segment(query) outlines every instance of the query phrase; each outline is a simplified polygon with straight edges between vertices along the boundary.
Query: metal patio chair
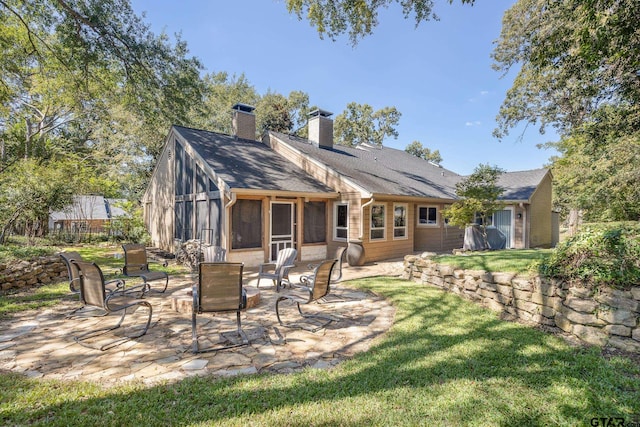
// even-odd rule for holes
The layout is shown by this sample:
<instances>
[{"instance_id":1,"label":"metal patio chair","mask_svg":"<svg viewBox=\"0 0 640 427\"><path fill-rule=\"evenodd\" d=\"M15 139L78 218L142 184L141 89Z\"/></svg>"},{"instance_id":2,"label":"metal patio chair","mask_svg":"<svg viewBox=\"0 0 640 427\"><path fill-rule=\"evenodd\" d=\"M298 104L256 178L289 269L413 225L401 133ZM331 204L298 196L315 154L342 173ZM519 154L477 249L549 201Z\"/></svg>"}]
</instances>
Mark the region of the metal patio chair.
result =
<instances>
[{"instance_id":1,"label":"metal patio chair","mask_svg":"<svg viewBox=\"0 0 640 427\"><path fill-rule=\"evenodd\" d=\"M340 247L336 250L335 257L337 262L333 270L331 278L331 283L335 283L339 282L342 278L342 268L347 248L346 246L344 247ZM312 277L312 273L308 275L304 275L300 277L301 283L305 284ZM307 266L310 270L314 270L319 264L308 264Z\"/></svg>"},{"instance_id":2,"label":"metal patio chair","mask_svg":"<svg viewBox=\"0 0 640 427\"><path fill-rule=\"evenodd\" d=\"M65 264L67 268L69 280L69 288L72 293L76 294L80 294L80 277L78 267L71 261L83 261L81 255L77 252L72 251L70 252L63 252L59 254L59 255Z\"/></svg>"},{"instance_id":3,"label":"metal patio chair","mask_svg":"<svg viewBox=\"0 0 640 427\"><path fill-rule=\"evenodd\" d=\"M149 282L164 280L164 287L160 290L156 291L161 293L165 292L168 286L169 275L163 271L153 270L155 271L150 270L145 246L141 244L124 244L122 247L124 251L125 265L122 271L125 276L132 277L138 277L142 278L145 286L144 285L143 293L151 290ZM168 263L161 264L166 267Z\"/></svg>"},{"instance_id":4,"label":"metal patio chair","mask_svg":"<svg viewBox=\"0 0 640 427\"><path fill-rule=\"evenodd\" d=\"M114 325L92 330L74 337L74 341L91 348L95 348L85 343L85 341L102 335L119 328L122 324L129 309L133 307L143 307L148 309L148 316L145 325L139 333L115 339L97 348L102 351L116 346L126 341L143 336L150 326L152 314L152 306L148 301L130 296L129 292L139 292L142 285L125 290L124 281L120 279L116 287L112 289L107 288L102 271L96 263L83 261L72 261L78 268L80 279L80 298L84 307L90 307L100 310L100 316L107 316L112 313L121 312L122 314L118 322Z\"/></svg>"},{"instance_id":5,"label":"metal patio chair","mask_svg":"<svg viewBox=\"0 0 640 427\"><path fill-rule=\"evenodd\" d=\"M301 309L301 304L308 304L327 296L330 291L331 274L337 261L336 259L324 261L317 267L307 281L305 285L299 285L288 294L280 296L276 301L276 314L279 324L286 327L306 329L302 324L293 323L285 324L281 318L279 308L281 301L290 300L296 304L299 314L306 319L321 319L323 323L310 330L314 332L326 327L333 319L331 317L318 314L305 314Z\"/></svg>"},{"instance_id":6,"label":"metal patio chair","mask_svg":"<svg viewBox=\"0 0 640 427\"><path fill-rule=\"evenodd\" d=\"M259 288L261 279L271 279L277 292L279 292L280 288L290 284L288 274L291 268L295 267L295 260L297 256L297 250L293 248L280 249L275 263L264 263L259 265L258 280L256 287Z\"/></svg>"},{"instance_id":7,"label":"metal patio chair","mask_svg":"<svg viewBox=\"0 0 640 427\"><path fill-rule=\"evenodd\" d=\"M217 351L247 345L249 341L241 326L240 311L246 307L246 295L242 286L243 263L212 263L204 262L199 264L199 279L197 284L193 286L192 335L192 353L197 353ZM219 342L208 348L200 349L198 341L197 322L196 318L199 313L236 312L236 332L240 342L233 343L228 339ZM219 334L224 338L223 332Z\"/></svg>"}]
</instances>

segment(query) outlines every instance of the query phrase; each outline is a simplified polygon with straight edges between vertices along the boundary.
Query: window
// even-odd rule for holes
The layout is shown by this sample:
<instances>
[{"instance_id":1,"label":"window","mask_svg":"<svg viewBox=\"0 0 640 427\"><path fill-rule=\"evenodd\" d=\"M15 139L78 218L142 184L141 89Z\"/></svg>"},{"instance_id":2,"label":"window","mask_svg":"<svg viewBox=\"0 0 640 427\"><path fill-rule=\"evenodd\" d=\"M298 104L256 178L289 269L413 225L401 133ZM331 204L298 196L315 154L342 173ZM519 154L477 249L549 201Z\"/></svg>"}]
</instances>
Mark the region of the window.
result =
<instances>
[{"instance_id":1,"label":"window","mask_svg":"<svg viewBox=\"0 0 640 427\"><path fill-rule=\"evenodd\" d=\"M375 204L371 206L370 240L378 240L385 239L385 204Z\"/></svg>"},{"instance_id":2,"label":"window","mask_svg":"<svg viewBox=\"0 0 640 427\"><path fill-rule=\"evenodd\" d=\"M417 226L438 226L437 213L437 207L433 206L418 206L418 221Z\"/></svg>"},{"instance_id":3,"label":"window","mask_svg":"<svg viewBox=\"0 0 640 427\"><path fill-rule=\"evenodd\" d=\"M346 241L348 237L348 203L335 203L334 206L334 240L339 241Z\"/></svg>"},{"instance_id":4,"label":"window","mask_svg":"<svg viewBox=\"0 0 640 427\"><path fill-rule=\"evenodd\" d=\"M394 204L394 239L407 239L407 204Z\"/></svg>"},{"instance_id":5,"label":"window","mask_svg":"<svg viewBox=\"0 0 640 427\"><path fill-rule=\"evenodd\" d=\"M262 248L262 201L258 200L237 200L232 209L232 231L232 249L257 248Z\"/></svg>"},{"instance_id":6,"label":"window","mask_svg":"<svg viewBox=\"0 0 640 427\"><path fill-rule=\"evenodd\" d=\"M304 205L304 230L303 243L324 243L326 240L326 202L306 202Z\"/></svg>"}]
</instances>

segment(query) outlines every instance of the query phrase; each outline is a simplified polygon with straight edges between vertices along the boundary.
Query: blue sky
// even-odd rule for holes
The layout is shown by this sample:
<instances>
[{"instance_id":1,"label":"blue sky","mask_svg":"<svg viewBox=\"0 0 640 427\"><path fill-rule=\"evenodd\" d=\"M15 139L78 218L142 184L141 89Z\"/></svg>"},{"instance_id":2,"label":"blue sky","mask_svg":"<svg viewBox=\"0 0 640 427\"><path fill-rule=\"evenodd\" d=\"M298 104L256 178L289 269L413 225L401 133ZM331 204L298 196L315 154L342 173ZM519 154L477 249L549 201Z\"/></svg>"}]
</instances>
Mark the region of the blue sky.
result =
<instances>
[{"instance_id":1,"label":"blue sky","mask_svg":"<svg viewBox=\"0 0 640 427\"><path fill-rule=\"evenodd\" d=\"M394 105L402 114L398 128L399 138L385 140L384 146L402 149L415 140L442 154L444 167L462 174L470 174L479 163L487 163L511 171L533 169L545 166L554 151L538 149L536 144L558 139L553 131L541 136L535 127L516 129L501 142L492 137L498 110L515 76L513 72L504 77L492 68L490 54L500 33L502 14L516 1L510 0L480 0L473 6L437 0L436 12L442 19L423 23L416 29L412 20L404 20L397 6L382 11L379 25L373 34L352 47L346 36L335 41L320 39L315 29L287 12L285 1L263 0L219 1L131 0L136 13L146 12L146 21L155 33L180 34L188 43L190 54L199 58L208 72L224 71L237 75L244 73L260 94L270 90L286 95L297 89L309 94L311 104L334 113L334 117L343 111L349 102L368 103L376 109Z\"/></svg>"}]
</instances>

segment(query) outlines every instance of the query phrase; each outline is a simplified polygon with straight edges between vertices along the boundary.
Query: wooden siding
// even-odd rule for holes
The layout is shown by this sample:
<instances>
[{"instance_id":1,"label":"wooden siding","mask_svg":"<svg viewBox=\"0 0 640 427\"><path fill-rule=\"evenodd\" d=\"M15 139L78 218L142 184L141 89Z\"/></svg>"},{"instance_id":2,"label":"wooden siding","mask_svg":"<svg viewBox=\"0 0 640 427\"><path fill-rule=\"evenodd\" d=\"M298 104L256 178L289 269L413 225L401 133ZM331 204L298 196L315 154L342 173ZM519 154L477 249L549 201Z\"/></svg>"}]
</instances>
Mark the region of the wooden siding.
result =
<instances>
[{"instance_id":1,"label":"wooden siding","mask_svg":"<svg viewBox=\"0 0 640 427\"><path fill-rule=\"evenodd\" d=\"M364 226L363 246L365 250L365 262L372 262L382 260L402 257L413 252L413 229L411 225L415 220L414 209L411 209L412 204L407 202L399 201L379 200L364 208L364 216L363 220ZM370 221L371 205L385 204L385 240L370 240ZM393 239L394 215L393 203L402 203L408 205L407 212L407 239Z\"/></svg>"},{"instance_id":2,"label":"wooden siding","mask_svg":"<svg viewBox=\"0 0 640 427\"><path fill-rule=\"evenodd\" d=\"M551 175L547 174L544 178L531 198L530 215L530 233L529 240L531 248L540 247L552 247L552 186Z\"/></svg>"},{"instance_id":3,"label":"wooden siding","mask_svg":"<svg viewBox=\"0 0 640 427\"><path fill-rule=\"evenodd\" d=\"M174 229L175 181L174 171L175 149L175 136L172 131L168 137L168 141L159 159L144 197L143 203L145 211L144 218L148 221L145 225L150 234L152 245L168 251L175 251L174 244Z\"/></svg>"}]
</instances>

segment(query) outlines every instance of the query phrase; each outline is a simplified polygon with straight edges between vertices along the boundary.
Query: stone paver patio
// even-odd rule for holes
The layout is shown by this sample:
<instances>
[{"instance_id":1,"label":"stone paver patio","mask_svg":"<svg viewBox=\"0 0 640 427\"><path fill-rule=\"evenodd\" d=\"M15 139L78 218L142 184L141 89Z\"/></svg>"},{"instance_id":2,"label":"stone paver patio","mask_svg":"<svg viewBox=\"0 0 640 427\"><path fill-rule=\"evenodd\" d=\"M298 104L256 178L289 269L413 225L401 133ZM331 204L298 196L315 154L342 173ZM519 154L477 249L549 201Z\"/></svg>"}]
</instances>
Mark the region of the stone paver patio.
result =
<instances>
[{"instance_id":1,"label":"stone paver patio","mask_svg":"<svg viewBox=\"0 0 640 427\"><path fill-rule=\"evenodd\" d=\"M210 353L192 354L191 349L191 313L176 311L172 295L181 293L193 283L193 277L172 277L166 294L151 293L146 297L154 307L152 325L146 335L104 351L91 349L74 342L73 336L103 324L115 324L118 318L117 313L107 317L65 318L66 314L80 305L76 300L68 299L54 307L37 311L26 311L0 323L0 370L11 371L38 378L93 381L109 386L129 381L139 381L149 384L179 380L192 375L228 376L247 373L270 372L288 373L308 367L329 368L359 352L366 351L375 339L388 330L393 321L395 310L386 300L372 293L355 289L340 283L333 285L329 298L321 305L311 304L304 307L305 311L318 311L331 316L335 320L325 328L316 332L282 327L278 324L275 313L275 292L273 288L260 286L260 303L242 313L242 325L251 342L248 346ZM220 339L219 332L235 331L235 314L198 315L200 343L206 346L208 337L214 342ZM392 261L357 267L344 266L343 279L382 275L399 276L402 272L402 261ZM244 276L246 288L255 290L256 271L247 269ZM286 319L298 319L295 306L280 304ZM135 321L138 313L128 314L124 324ZM291 275L293 280L305 271L299 267ZM114 332L104 336L108 340L114 338Z\"/></svg>"}]
</instances>

